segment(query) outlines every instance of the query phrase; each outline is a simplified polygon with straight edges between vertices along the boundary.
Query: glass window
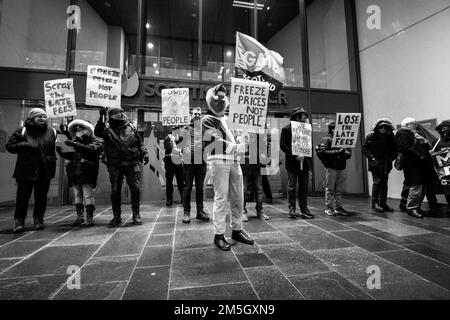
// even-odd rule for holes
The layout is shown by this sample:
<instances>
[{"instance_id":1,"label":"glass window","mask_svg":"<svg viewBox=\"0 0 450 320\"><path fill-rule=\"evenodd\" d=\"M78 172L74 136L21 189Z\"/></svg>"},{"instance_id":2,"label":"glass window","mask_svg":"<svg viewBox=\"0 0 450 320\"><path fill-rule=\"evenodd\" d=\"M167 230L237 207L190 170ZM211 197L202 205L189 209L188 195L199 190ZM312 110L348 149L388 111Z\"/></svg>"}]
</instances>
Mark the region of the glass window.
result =
<instances>
[{"instance_id":1,"label":"glass window","mask_svg":"<svg viewBox=\"0 0 450 320\"><path fill-rule=\"evenodd\" d=\"M118 68L125 70L130 74L135 71L135 63L137 42L138 18L138 0L79 0L79 5L81 9L81 30L77 31L75 50L72 53L73 64L72 71L87 72L87 65L97 65Z\"/></svg>"},{"instance_id":2,"label":"glass window","mask_svg":"<svg viewBox=\"0 0 450 320\"><path fill-rule=\"evenodd\" d=\"M203 2L203 44L202 65L203 71L202 76L202 80L218 82L229 82L234 75L236 36L236 32L238 31L251 36L255 36L252 30L253 20L253 9L239 4L237 2L226 0L208 0Z\"/></svg>"},{"instance_id":3,"label":"glass window","mask_svg":"<svg viewBox=\"0 0 450 320\"><path fill-rule=\"evenodd\" d=\"M344 0L309 0L307 7L307 16L309 48L309 53L311 76L311 88L317 88L352 91L356 91L358 89L353 87L355 82L351 79L354 75L350 73L350 67L349 60L354 64L354 59L349 59L349 55L345 6Z\"/></svg>"},{"instance_id":4,"label":"glass window","mask_svg":"<svg viewBox=\"0 0 450 320\"><path fill-rule=\"evenodd\" d=\"M66 17L67 19L66 10L70 1L52 0L0 0L0 66L7 67L40 69L55 70L65 70L66 64L67 36Z\"/></svg>"},{"instance_id":5,"label":"glass window","mask_svg":"<svg viewBox=\"0 0 450 320\"><path fill-rule=\"evenodd\" d=\"M146 0L145 38L144 49L145 55L142 60L144 66L143 73L147 76L165 78L169 78L191 80L199 80L198 67L198 27L199 1L195 0L191 1L177 0Z\"/></svg>"},{"instance_id":6,"label":"glass window","mask_svg":"<svg viewBox=\"0 0 450 320\"><path fill-rule=\"evenodd\" d=\"M258 40L269 49L278 52L284 59L284 67L286 79L284 86L293 87L304 87L303 78L301 35L301 20L299 8L299 0L276 1L258 0L259 5L258 10Z\"/></svg>"}]
</instances>

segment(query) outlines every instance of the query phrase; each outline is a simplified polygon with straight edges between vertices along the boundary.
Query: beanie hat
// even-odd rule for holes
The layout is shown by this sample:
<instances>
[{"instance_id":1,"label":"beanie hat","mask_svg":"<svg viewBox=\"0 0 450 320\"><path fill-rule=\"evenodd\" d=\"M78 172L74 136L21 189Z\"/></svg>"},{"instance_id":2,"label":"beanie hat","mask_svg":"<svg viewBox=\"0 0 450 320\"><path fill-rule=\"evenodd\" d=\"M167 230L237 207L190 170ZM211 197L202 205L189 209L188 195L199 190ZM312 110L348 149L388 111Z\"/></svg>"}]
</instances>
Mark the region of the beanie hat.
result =
<instances>
[{"instance_id":1,"label":"beanie hat","mask_svg":"<svg viewBox=\"0 0 450 320\"><path fill-rule=\"evenodd\" d=\"M30 111L28 119L29 118L31 120L40 115L47 115L45 111L43 109L39 108L34 108Z\"/></svg>"},{"instance_id":2,"label":"beanie hat","mask_svg":"<svg viewBox=\"0 0 450 320\"><path fill-rule=\"evenodd\" d=\"M291 114L291 121L295 116L304 114L308 115L308 113L304 108L300 107L299 107L295 109L294 109Z\"/></svg>"},{"instance_id":3,"label":"beanie hat","mask_svg":"<svg viewBox=\"0 0 450 320\"><path fill-rule=\"evenodd\" d=\"M120 108L113 108L109 109L108 113L109 117L111 117L115 114L120 112L124 112L124 110L123 109L119 107Z\"/></svg>"}]
</instances>

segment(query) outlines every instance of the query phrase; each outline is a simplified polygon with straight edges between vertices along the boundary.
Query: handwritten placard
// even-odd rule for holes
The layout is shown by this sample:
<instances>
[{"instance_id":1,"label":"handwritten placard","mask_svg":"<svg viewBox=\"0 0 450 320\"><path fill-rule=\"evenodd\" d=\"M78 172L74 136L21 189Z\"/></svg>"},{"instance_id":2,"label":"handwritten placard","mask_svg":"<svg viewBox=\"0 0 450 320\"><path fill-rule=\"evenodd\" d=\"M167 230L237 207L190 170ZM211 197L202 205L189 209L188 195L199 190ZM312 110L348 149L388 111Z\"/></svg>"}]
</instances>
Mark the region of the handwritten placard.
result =
<instances>
[{"instance_id":1,"label":"handwritten placard","mask_svg":"<svg viewBox=\"0 0 450 320\"><path fill-rule=\"evenodd\" d=\"M87 76L86 97L86 105L112 108L117 108L121 107L121 73L120 69L111 68L99 66L88 66Z\"/></svg>"},{"instance_id":2,"label":"handwritten placard","mask_svg":"<svg viewBox=\"0 0 450 320\"><path fill-rule=\"evenodd\" d=\"M292 154L296 156L305 157L312 157L312 128L311 124L305 123L296 122L292 121L291 123L292 137Z\"/></svg>"},{"instance_id":3,"label":"handwritten placard","mask_svg":"<svg viewBox=\"0 0 450 320\"><path fill-rule=\"evenodd\" d=\"M59 80L45 81L44 84L44 90L46 111L48 118L59 118L69 116L74 116L77 114L76 109L76 105L73 81L73 79L57 79Z\"/></svg>"},{"instance_id":4,"label":"handwritten placard","mask_svg":"<svg viewBox=\"0 0 450 320\"><path fill-rule=\"evenodd\" d=\"M166 89L162 90L162 120L163 126L171 126L188 125L190 121L189 104L189 88L174 88L172 89Z\"/></svg>"},{"instance_id":5,"label":"handwritten placard","mask_svg":"<svg viewBox=\"0 0 450 320\"><path fill-rule=\"evenodd\" d=\"M254 133L258 133L260 129L265 129L267 114L269 95L269 83L233 78L232 81L230 101L230 111L228 120L228 124L230 129L242 130Z\"/></svg>"},{"instance_id":6,"label":"handwritten placard","mask_svg":"<svg viewBox=\"0 0 450 320\"><path fill-rule=\"evenodd\" d=\"M355 148L358 140L358 136L361 120L361 113L338 113L336 120L336 127L333 138L332 145L333 148Z\"/></svg>"}]
</instances>

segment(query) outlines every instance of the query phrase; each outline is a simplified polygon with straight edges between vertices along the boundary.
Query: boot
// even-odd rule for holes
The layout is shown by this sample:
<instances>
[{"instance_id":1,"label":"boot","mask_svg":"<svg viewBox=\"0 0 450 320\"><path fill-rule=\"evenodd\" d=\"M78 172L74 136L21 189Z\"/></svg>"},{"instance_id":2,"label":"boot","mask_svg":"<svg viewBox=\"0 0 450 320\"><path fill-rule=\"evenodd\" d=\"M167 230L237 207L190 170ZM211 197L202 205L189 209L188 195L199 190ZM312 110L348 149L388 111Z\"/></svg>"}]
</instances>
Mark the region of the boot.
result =
<instances>
[{"instance_id":1,"label":"boot","mask_svg":"<svg viewBox=\"0 0 450 320\"><path fill-rule=\"evenodd\" d=\"M383 213L385 210L380 206L379 201L380 200L374 199L372 201L372 208L375 212L379 213Z\"/></svg>"},{"instance_id":2,"label":"boot","mask_svg":"<svg viewBox=\"0 0 450 320\"><path fill-rule=\"evenodd\" d=\"M131 219L133 219L132 223L135 225L143 225L143 222L139 213L133 213L133 218Z\"/></svg>"},{"instance_id":3,"label":"boot","mask_svg":"<svg viewBox=\"0 0 450 320\"><path fill-rule=\"evenodd\" d=\"M208 215L201 209L197 209L197 214L196 219L207 222L211 220L210 219Z\"/></svg>"},{"instance_id":4,"label":"boot","mask_svg":"<svg viewBox=\"0 0 450 320\"><path fill-rule=\"evenodd\" d=\"M86 221L84 225L86 227L90 227L94 226L94 222L93 218L94 216L95 206L93 205L87 205L86 208L86 217L87 217Z\"/></svg>"},{"instance_id":5,"label":"boot","mask_svg":"<svg viewBox=\"0 0 450 320\"><path fill-rule=\"evenodd\" d=\"M73 228L81 226L85 221L84 218L84 205L82 204L76 204L77 219L72 223L72 226Z\"/></svg>"},{"instance_id":6,"label":"boot","mask_svg":"<svg viewBox=\"0 0 450 320\"><path fill-rule=\"evenodd\" d=\"M270 219L268 215L264 213L262 209L258 209L260 210L257 210L257 218L263 220L268 220Z\"/></svg>"},{"instance_id":7,"label":"boot","mask_svg":"<svg viewBox=\"0 0 450 320\"><path fill-rule=\"evenodd\" d=\"M182 221L184 221L182 222L186 224L190 223L190 212L184 212L184 216Z\"/></svg>"},{"instance_id":8,"label":"boot","mask_svg":"<svg viewBox=\"0 0 450 320\"><path fill-rule=\"evenodd\" d=\"M297 213L296 213L294 208L290 208L289 211L289 215L288 213L289 218L294 219L301 218L301 215Z\"/></svg>"},{"instance_id":9,"label":"boot","mask_svg":"<svg viewBox=\"0 0 450 320\"><path fill-rule=\"evenodd\" d=\"M306 207L301 209L301 218L305 220L306 219L314 219L315 217L310 210Z\"/></svg>"},{"instance_id":10,"label":"boot","mask_svg":"<svg viewBox=\"0 0 450 320\"><path fill-rule=\"evenodd\" d=\"M408 210L408 215L414 218L422 219L424 217L420 210L419 209L416 209L412 210Z\"/></svg>"},{"instance_id":11,"label":"boot","mask_svg":"<svg viewBox=\"0 0 450 320\"><path fill-rule=\"evenodd\" d=\"M121 216L120 214L114 214L114 218L108 223L108 227L113 228L117 228L121 227L122 223Z\"/></svg>"},{"instance_id":12,"label":"boot","mask_svg":"<svg viewBox=\"0 0 450 320\"><path fill-rule=\"evenodd\" d=\"M384 202L381 203L381 208L386 212L392 212L390 213L394 212L394 209L388 205L387 204L386 202L382 203Z\"/></svg>"},{"instance_id":13,"label":"boot","mask_svg":"<svg viewBox=\"0 0 450 320\"><path fill-rule=\"evenodd\" d=\"M23 233L24 231L24 219L15 219L15 221L13 229L13 233L16 234Z\"/></svg>"},{"instance_id":14,"label":"boot","mask_svg":"<svg viewBox=\"0 0 450 320\"><path fill-rule=\"evenodd\" d=\"M44 230L45 228L45 227L44 223L43 218L34 218L34 230L37 231Z\"/></svg>"},{"instance_id":15,"label":"boot","mask_svg":"<svg viewBox=\"0 0 450 320\"><path fill-rule=\"evenodd\" d=\"M229 244L226 240L224 236L225 235L215 235L214 242L214 243L220 250L225 251L230 251L231 249L230 245Z\"/></svg>"}]
</instances>

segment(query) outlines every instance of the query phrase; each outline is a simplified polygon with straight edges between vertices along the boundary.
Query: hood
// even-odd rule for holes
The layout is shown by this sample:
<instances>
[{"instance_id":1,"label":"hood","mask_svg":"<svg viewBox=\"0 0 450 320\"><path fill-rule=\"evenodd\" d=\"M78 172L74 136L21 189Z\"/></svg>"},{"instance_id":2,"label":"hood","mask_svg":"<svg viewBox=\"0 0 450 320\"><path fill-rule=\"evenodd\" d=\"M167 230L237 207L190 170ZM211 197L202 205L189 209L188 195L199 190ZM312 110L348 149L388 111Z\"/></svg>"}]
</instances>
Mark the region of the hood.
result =
<instances>
[{"instance_id":1,"label":"hood","mask_svg":"<svg viewBox=\"0 0 450 320\"><path fill-rule=\"evenodd\" d=\"M437 132L440 132L442 127L446 126L450 127L450 120L446 120L444 121L437 126L436 129Z\"/></svg>"},{"instance_id":2,"label":"hood","mask_svg":"<svg viewBox=\"0 0 450 320\"><path fill-rule=\"evenodd\" d=\"M81 126L86 129L88 130L90 138L91 137L94 135L94 128L92 124L86 121L77 119L79 120L77 120L72 121L68 126L68 129L71 136L74 137L75 137L76 133L75 132L75 127L77 126Z\"/></svg>"},{"instance_id":3,"label":"hood","mask_svg":"<svg viewBox=\"0 0 450 320\"><path fill-rule=\"evenodd\" d=\"M380 126L385 125L389 126L393 132L395 129L392 120L391 120L388 118L381 118L383 119L378 119L373 125L371 129L372 131L376 131Z\"/></svg>"},{"instance_id":4,"label":"hood","mask_svg":"<svg viewBox=\"0 0 450 320\"><path fill-rule=\"evenodd\" d=\"M292 121L295 116L303 114L307 114L308 116L308 113L304 108L300 107L298 108L297 108L292 111L290 120Z\"/></svg>"},{"instance_id":5,"label":"hood","mask_svg":"<svg viewBox=\"0 0 450 320\"><path fill-rule=\"evenodd\" d=\"M208 106L209 111L211 111L214 115L219 116L225 114L229 107L230 103L228 96L228 91L224 85L220 84L208 90L205 98ZM226 94L225 95L223 102L218 103L216 100L218 92L222 92Z\"/></svg>"}]
</instances>

